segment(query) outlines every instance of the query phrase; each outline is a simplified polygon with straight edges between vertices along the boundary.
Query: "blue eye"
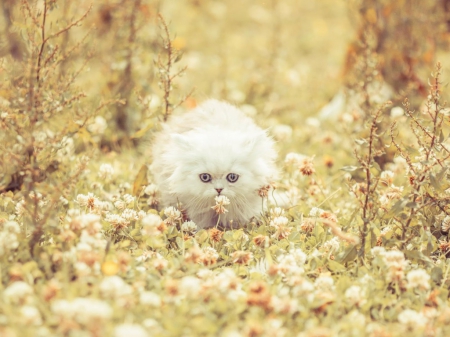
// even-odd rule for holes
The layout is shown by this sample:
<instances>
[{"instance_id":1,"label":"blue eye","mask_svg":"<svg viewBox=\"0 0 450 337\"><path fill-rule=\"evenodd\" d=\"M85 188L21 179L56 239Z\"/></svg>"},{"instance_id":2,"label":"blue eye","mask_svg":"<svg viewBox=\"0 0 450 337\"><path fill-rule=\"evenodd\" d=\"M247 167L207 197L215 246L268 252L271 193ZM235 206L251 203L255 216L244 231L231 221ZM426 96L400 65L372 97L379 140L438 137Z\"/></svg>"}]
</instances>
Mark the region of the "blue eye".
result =
<instances>
[{"instance_id":1,"label":"blue eye","mask_svg":"<svg viewBox=\"0 0 450 337\"><path fill-rule=\"evenodd\" d=\"M239 177L239 175L234 173L229 173L226 178L229 182L233 183L237 181Z\"/></svg>"},{"instance_id":2,"label":"blue eye","mask_svg":"<svg viewBox=\"0 0 450 337\"><path fill-rule=\"evenodd\" d=\"M210 182L212 179L211 175L207 173L203 173L199 175L200 178L202 182Z\"/></svg>"}]
</instances>

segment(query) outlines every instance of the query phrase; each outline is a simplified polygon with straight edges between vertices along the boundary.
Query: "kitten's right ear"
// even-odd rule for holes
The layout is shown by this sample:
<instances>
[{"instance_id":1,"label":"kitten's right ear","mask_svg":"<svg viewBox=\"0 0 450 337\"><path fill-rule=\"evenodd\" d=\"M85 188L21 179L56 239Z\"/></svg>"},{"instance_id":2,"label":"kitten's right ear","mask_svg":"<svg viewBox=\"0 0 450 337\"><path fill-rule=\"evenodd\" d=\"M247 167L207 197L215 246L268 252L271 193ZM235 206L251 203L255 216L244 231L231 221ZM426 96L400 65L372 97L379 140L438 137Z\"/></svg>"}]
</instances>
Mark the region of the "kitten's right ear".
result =
<instances>
[{"instance_id":1,"label":"kitten's right ear","mask_svg":"<svg viewBox=\"0 0 450 337\"><path fill-rule=\"evenodd\" d=\"M173 142L181 148L186 150L191 148L191 146L188 137L184 136L183 135L174 133L175 134L171 134L170 136Z\"/></svg>"}]
</instances>

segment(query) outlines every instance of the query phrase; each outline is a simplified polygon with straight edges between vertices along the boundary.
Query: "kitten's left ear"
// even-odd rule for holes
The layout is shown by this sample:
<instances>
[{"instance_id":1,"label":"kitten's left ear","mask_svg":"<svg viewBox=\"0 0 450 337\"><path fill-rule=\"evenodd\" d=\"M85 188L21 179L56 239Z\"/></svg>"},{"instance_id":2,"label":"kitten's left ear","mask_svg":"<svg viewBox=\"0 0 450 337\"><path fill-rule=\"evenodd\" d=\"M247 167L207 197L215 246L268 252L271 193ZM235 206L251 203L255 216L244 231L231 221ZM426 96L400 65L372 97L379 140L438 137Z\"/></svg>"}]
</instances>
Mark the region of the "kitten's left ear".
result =
<instances>
[{"instance_id":1,"label":"kitten's left ear","mask_svg":"<svg viewBox=\"0 0 450 337\"><path fill-rule=\"evenodd\" d=\"M185 136L180 134L174 133L170 135L170 136L173 142L181 148L187 150L191 148L191 145L189 141L188 137Z\"/></svg>"}]
</instances>

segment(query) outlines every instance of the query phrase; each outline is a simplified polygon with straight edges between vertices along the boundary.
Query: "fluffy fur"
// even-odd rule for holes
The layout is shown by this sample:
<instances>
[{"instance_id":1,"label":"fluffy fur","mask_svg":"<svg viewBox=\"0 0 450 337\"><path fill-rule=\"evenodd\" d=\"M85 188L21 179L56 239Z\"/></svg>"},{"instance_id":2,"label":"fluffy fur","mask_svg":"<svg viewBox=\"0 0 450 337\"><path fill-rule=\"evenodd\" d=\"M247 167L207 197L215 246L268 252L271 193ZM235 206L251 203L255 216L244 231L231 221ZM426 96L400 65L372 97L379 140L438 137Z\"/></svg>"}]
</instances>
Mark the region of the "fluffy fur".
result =
<instances>
[{"instance_id":1,"label":"fluffy fur","mask_svg":"<svg viewBox=\"0 0 450 337\"><path fill-rule=\"evenodd\" d=\"M215 196L219 195L217 189L223 189L220 193L230 199L230 205L226 206L228 212L220 215L221 226L230 227L230 220L235 228L246 223L253 217L261 213L261 198L258 194L259 189L270 184L276 176L276 169L274 163L276 156L272 139L248 117L235 107L229 104L215 100L208 100L191 111L180 116L172 116L171 120L163 126L163 130L155 137L152 150L153 160L150 168L161 193L162 206L176 206L179 202L187 212L189 218L196 223L199 228L207 228L215 226L218 218L215 212L211 207L215 205ZM226 178L229 173L239 174L238 180L232 184ZM203 182L199 176L207 172L213 179L209 182Z\"/></svg>"}]
</instances>

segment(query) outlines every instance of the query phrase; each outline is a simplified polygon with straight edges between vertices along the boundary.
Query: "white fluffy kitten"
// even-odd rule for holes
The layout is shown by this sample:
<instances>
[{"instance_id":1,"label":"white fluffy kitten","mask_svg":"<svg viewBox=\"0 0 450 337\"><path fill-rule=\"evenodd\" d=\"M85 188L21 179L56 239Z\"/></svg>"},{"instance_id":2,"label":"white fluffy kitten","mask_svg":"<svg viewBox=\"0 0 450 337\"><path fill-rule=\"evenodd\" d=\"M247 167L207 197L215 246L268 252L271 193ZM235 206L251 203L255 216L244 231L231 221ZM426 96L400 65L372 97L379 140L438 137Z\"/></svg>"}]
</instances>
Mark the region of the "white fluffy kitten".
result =
<instances>
[{"instance_id":1,"label":"white fluffy kitten","mask_svg":"<svg viewBox=\"0 0 450 337\"><path fill-rule=\"evenodd\" d=\"M220 224L225 227L230 227L230 220L234 228L244 224L261 212L261 198L258 194L259 189L270 184L276 176L274 141L248 117L238 109L230 104L214 100L208 100L191 111L180 116L173 116L156 137L153 146L153 161L151 167L155 182L159 187L163 206L176 206L179 202L187 212L188 217L197 224L199 228L215 227L218 219L216 213L211 207L215 205L215 196L224 195L230 200L230 205L226 206L228 212L220 215Z\"/></svg>"}]
</instances>

